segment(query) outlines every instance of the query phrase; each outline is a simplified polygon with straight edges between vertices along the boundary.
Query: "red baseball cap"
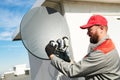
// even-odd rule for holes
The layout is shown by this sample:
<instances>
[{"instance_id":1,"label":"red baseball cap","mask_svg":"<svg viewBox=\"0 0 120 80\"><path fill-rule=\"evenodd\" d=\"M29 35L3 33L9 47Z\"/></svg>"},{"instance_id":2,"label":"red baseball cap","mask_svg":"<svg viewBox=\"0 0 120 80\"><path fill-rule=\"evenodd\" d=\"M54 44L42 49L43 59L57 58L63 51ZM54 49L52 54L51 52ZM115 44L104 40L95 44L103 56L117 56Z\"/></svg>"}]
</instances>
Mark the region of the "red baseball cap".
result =
<instances>
[{"instance_id":1,"label":"red baseball cap","mask_svg":"<svg viewBox=\"0 0 120 80\"><path fill-rule=\"evenodd\" d=\"M107 22L108 23L106 18L100 15L94 15L89 18L91 19L89 19L87 24L85 25L80 26L81 29L86 29L92 27L94 25L107 26Z\"/></svg>"}]
</instances>

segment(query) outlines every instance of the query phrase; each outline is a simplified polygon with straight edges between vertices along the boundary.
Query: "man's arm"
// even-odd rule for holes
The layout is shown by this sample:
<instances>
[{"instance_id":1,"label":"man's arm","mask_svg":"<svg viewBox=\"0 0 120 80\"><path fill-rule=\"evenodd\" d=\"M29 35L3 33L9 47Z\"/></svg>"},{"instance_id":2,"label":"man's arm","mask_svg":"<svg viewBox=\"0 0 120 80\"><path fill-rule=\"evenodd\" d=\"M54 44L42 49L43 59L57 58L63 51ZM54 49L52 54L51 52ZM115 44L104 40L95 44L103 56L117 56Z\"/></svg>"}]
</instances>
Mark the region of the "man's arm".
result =
<instances>
[{"instance_id":1,"label":"man's arm","mask_svg":"<svg viewBox=\"0 0 120 80\"><path fill-rule=\"evenodd\" d=\"M99 51L95 51L95 52L91 54L94 54L88 57L86 57L81 61L77 63L73 63L67 62L59 58L54 55L50 55L51 63L53 66L54 66L61 72L65 75L69 77L85 77L86 75L90 75L99 73L104 71L104 69L103 69L106 63L105 62L105 57L103 53Z\"/></svg>"}]
</instances>

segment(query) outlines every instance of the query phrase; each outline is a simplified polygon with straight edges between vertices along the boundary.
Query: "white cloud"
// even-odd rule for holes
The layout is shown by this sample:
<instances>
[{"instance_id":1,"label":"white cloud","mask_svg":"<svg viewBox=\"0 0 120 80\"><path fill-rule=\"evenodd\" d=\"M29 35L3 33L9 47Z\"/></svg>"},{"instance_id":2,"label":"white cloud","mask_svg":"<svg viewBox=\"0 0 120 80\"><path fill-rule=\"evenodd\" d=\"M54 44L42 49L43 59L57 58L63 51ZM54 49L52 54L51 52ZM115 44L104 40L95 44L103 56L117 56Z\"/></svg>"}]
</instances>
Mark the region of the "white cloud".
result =
<instances>
[{"instance_id":1,"label":"white cloud","mask_svg":"<svg viewBox=\"0 0 120 80\"><path fill-rule=\"evenodd\" d=\"M1 14L0 15L0 27L2 27L6 28L4 27L8 28L12 28L18 26L20 22L22 17L21 16L20 14L16 14L12 12L11 12L8 10L6 10L0 9Z\"/></svg>"},{"instance_id":2,"label":"white cloud","mask_svg":"<svg viewBox=\"0 0 120 80\"><path fill-rule=\"evenodd\" d=\"M1 14L0 15L0 28L4 30L0 30L1 34L0 32L0 40L12 40L11 35L12 37L12 33L17 29L15 28L19 27L21 19L22 18L20 14L16 14L15 16L15 13L13 13L8 10L6 10L0 9Z\"/></svg>"},{"instance_id":3,"label":"white cloud","mask_svg":"<svg viewBox=\"0 0 120 80\"><path fill-rule=\"evenodd\" d=\"M20 6L27 5L25 6L33 4L34 0L4 0L3 2L5 3L0 3L0 4L5 5L11 5L16 6Z\"/></svg>"},{"instance_id":4,"label":"white cloud","mask_svg":"<svg viewBox=\"0 0 120 80\"><path fill-rule=\"evenodd\" d=\"M0 2L0 6L3 6L1 7L0 8L0 29L1 27L0 32L0 40L13 40L11 38L12 34L17 28L18 27L20 26L20 21L21 23L22 17L23 17L25 12L24 12L29 6L30 8L31 3L32 5L34 0L4 0L1 4Z\"/></svg>"},{"instance_id":5,"label":"white cloud","mask_svg":"<svg viewBox=\"0 0 120 80\"><path fill-rule=\"evenodd\" d=\"M8 29L16 27L18 27L22 18L24 14L22 13L25 13L21 11L24 11L33 4L34 0L5 0L1 3L0 4L1 8L0 6L0 27L3 27Z\"/></svg>"},{"instance_id":6,"label":"white cloud","mask_svg":"<svg viewBox=\"0 0 120 80\"><path fill-rule=\"evenodd\" d=\"M11 38L12 32L1 32L0 35L0 40L13 40Z\"/></svg>"}]
</instances>

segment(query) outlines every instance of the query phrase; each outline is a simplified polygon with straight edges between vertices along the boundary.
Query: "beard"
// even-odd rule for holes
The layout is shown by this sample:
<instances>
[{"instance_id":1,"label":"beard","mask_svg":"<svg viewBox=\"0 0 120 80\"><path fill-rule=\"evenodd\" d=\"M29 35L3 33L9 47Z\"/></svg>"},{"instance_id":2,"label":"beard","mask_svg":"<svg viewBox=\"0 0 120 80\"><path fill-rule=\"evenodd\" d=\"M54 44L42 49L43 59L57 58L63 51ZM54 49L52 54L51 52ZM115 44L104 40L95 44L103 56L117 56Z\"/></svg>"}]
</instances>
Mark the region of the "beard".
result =
<instances>
[{"instance_id":1,"label":"beard","mask_svg":"<svg viewBox=\"0 0 120 80\"><path fill-rule=\"evenodd\" d=\"M97 42L98 44L99 39L98 41L98 36L99 35L95 34L91 37L90 38L90 43L96 44Z\"/></svg>"}]
</instances>

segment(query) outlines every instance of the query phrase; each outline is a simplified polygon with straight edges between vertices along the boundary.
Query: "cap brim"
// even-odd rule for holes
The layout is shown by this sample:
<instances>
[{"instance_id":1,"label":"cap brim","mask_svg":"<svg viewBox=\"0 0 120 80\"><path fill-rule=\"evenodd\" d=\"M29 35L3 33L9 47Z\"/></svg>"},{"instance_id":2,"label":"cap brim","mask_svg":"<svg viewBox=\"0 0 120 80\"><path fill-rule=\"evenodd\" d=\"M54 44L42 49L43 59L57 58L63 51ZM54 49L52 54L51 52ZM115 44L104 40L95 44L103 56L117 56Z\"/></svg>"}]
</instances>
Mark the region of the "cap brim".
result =
<instances>
[{"instance_id":1,"label":"cap brim","mask_svg":"<svg viewBox=\"0 0 120 80\"><path fill-rule=\"evenodd\" d=\"M87 24L79 27L82 29L86 29L92 27L93 24Z\"/></svg>"}]
</instances>

